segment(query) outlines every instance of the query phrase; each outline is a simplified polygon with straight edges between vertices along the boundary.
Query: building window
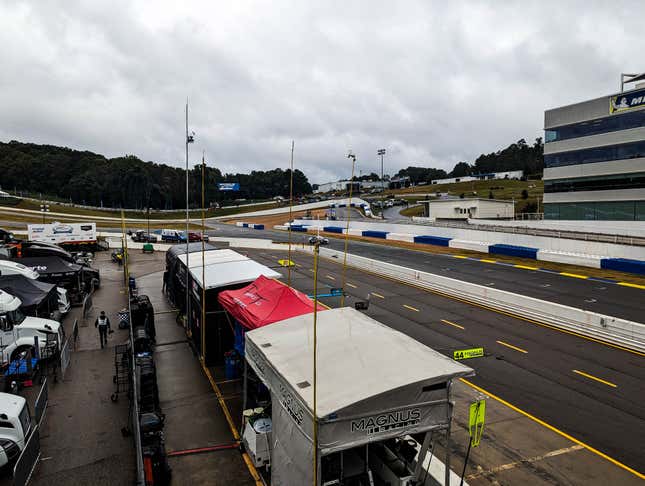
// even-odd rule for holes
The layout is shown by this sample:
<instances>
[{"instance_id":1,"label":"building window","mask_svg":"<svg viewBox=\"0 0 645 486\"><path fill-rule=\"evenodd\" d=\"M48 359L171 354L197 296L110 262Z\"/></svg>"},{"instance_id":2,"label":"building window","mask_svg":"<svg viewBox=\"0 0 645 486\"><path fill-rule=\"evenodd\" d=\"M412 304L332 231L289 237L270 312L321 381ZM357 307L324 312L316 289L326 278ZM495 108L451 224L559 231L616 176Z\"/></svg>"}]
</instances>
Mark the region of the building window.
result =
<instances>
[{"instance_id":1,"label":"building window","mask_svg":"<svg viewBox=\"0 0 645 486\"><path fill-rule=\"evenodd\" d=\"M549 180L544 181L544 192L548 193L567 192L626 189L645 188L645 173L635 173L631 174L619 174L604 176Z\"/></svg>"},{"instance_id":2,"label":"building window","mask_svg":"<svg viewBox=\"0 0 645 486\"><path fill-rule=\"evenodd\" d=\"M613 201L611 202L591 202L569 203L546 203L544 206L544 217L548 220L601 220L622 221L645 220L645 201Z\"/></svg>"},{"instance_id":3,"label":"building window","mask_svg":"<svg viewBox=\"0 0 645 486\"><path fill-rule=\"evenodd\" d=\"M552 128L545 130L545 143L612 132L621 130L637 128L645 126L645 110L640 110L632 112L578 123L559 127Z\"/></svg>"},{"instance_id":4,"label":"building window","mask_svg":"<svg viewBox=\"0 0 645 486\"><path fill-rule=\"evenodd\" d=\"M600 162L645 157L645 141L641 141L631 143L571 151L545 155L544 162L547 168Z\"/></svg>"}]
</instances>

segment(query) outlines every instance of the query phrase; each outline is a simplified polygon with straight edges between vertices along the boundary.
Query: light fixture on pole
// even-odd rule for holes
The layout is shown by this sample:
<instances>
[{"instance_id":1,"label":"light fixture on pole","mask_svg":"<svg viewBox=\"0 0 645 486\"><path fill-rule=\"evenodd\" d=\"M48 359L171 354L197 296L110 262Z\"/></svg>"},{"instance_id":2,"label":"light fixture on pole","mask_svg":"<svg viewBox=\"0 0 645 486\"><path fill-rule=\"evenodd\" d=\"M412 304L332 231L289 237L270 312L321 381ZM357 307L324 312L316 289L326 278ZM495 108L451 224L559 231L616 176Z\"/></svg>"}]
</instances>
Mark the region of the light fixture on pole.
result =
<instances>
[{"instance_id":1,"label":"light fixture on pole","mask_svg":"<svg viewBox=\"0 0 645 486\"><path fill-rule=\"evenodd\" d=\"M381 218L384 219L384 198L385 194L384 179L384 156L386 152L386 149L378 149L377 153L381 158L381 191L382 195L381 202Z\"/></svg>"},{"instance_id":2,"label":"light fixture on pole","mask_svg":"<svg viewBox=\"0 0 645 486\"><path fill-rule=\"evenodd\" d=\"M356 157L350 150L347 157L352 159L352 170L349 188L349 199L346 206L347 212L347 216L345 236L344 247L344 253L342 275L342 286L343 292L341 296L341 301L340 306L344 307L345 295L346 273L348 245L348 240L350 225L352 194Z\"/></svg>"}]
</instances>

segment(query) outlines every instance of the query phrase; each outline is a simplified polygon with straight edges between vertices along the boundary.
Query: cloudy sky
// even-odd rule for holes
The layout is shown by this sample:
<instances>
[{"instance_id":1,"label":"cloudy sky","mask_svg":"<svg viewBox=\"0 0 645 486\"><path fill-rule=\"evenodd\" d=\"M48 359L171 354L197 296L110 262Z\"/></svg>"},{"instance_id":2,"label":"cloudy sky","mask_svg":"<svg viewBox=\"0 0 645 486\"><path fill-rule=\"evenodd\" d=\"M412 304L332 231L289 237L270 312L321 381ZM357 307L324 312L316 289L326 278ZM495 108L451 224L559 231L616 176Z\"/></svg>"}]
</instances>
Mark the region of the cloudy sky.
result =
<instances>
[{"instance_id":1,"label":"cloudy sky","mask_svg":"<svg viewBox=\"0 0 645 486\"><path fill-rule=\"evenodd\" d=\"M68 146L115 156L133 153L142 159L182 166L184 158L184 103L190 98L190 128L196 132L196 142L191 147L191 163L198 162L204 149L209 163L228 173L288 166L291 140L295 139L295 164L315 183L349 176L348 149L356 152L359 172L377 171L377 148L387 148L386 172L392 173L411 164L449 169L459 160L472 161L479 153L497 150L523 137L529 142L541 135L544 109L616 92L620 72L644 71L642 29L644 2L556 1L327 1L198 2L118 0L104 1L40 1L0 0L0 141L17 140Z\"/></svg>"}]
</instances>

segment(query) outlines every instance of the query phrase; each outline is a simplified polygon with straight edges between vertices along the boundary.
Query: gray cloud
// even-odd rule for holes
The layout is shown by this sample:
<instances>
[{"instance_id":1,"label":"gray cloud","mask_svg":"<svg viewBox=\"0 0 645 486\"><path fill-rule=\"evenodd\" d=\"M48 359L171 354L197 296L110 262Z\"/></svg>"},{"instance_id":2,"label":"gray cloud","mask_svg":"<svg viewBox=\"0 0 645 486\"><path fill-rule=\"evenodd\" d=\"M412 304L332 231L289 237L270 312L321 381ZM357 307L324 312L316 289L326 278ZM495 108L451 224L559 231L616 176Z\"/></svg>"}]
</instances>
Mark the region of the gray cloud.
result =
<instances>
[{"instance_id":1,"label":"gray cloud","mask_svg":"<svg viewBox=\"0 0 645 486\"><path fill-rule=\"evenodd\" d=\"M217 5L207 1L190 3L129 1L95 2L72 0L45 2L0 2L0 140L17 140L64 145L111 155L135 154L144 159L182 166L184 103L189 96L191 127L197 134L190 162L196 162L205 149L209 163L227 172L288 166L291 138L296 140L296 165L316 183L349 175L350 166L345 156L350 147L357 154L359 171L377 171L376 149L387 148L386 170L391 173L411 164L450 168L459 160L471 161L480 153L493 151L521 138L532 139L541 135L544 109L614 92L622 71L640 70L640 20L645 9L639 2L425 2L228 2Z\"/></svg>"}]
</instances>

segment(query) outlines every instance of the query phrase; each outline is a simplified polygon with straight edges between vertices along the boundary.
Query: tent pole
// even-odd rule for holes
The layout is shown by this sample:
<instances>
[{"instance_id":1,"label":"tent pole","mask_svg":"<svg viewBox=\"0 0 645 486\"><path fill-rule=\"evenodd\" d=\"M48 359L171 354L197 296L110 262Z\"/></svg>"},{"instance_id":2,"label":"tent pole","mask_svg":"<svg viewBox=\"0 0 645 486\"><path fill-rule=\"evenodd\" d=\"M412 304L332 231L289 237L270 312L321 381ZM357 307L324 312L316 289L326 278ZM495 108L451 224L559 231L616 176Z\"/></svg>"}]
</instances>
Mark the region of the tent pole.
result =
<instances>
[{"instance_id":1,"label":"tent pole","mask_svg":"<svg viewBox=\"0 0 645 486\"><path fill-rule=\"evenodd\" d=\"M318 432L317 409L317 319L318 295L317 280L318 268L319 246L319 242L317 242L314 248L314 300L313 323L313 465L314 469L313 473L313 485L318 486Z\"/></svg>"},{"instance_id":2,"label":"tent pole","mask_svg":"<svg viewBox=\"0 0 645 486\"><path fill-rule=\"evenodd\" d=\"M450 486L450 467L451 451L450 453L451 445L451 422L452 416L453 406L450 400L450 393L452 382L448 380L446 391L448 403L448 418L448 425L446 431L446 448L445 471L445 486Z\"/></svg>"},{"instance_id":3,"label":"tent pole","mask_svg":"<svg viewBox=\"0 0 645 486\"><path fill-rule=\"evenodd\" d=\"M288 274L288 286L291 287L291 254L292 236L291 225L292 217L293 195L293 169L294 147L295 143L292 139L291 151L290 168L290 185L289 208L289 217L288 240L288 258L287 262Z\"/></svg>"},{"instance_id":4,"label":"tent pole","mask_svg":"<svg viewBox=\"0 0 645 486\"><path fill-rule=\"evenodd\" d=\"M205 274L205 210L205 152L203 152L202 163L202 182L201 186L202 206L201 210L202 226L202 233L201 237L202 249L202 277L203 283L202 288L201 311L201 352L204 365L206 365L205 346L205 328L206 308L205 310L206 303L205 296L206 290L205 285L206 281Z\"/></svg>"},{"instance_id":5,"label":"tent pole","mask_svg":"<svg viewBox=\"0 0 645 486\"><path fill-rule=\"evenodd\" d=\"M247 410L247 397L248 377L247 379L248 371L248 365L246 359L244 359L244 365L243 388L243 402L242 411ZM240 433L240 436L243 436L244 432L244 428L245 426L244 421L242 421Z\"/></svg>"}]
</instances>

